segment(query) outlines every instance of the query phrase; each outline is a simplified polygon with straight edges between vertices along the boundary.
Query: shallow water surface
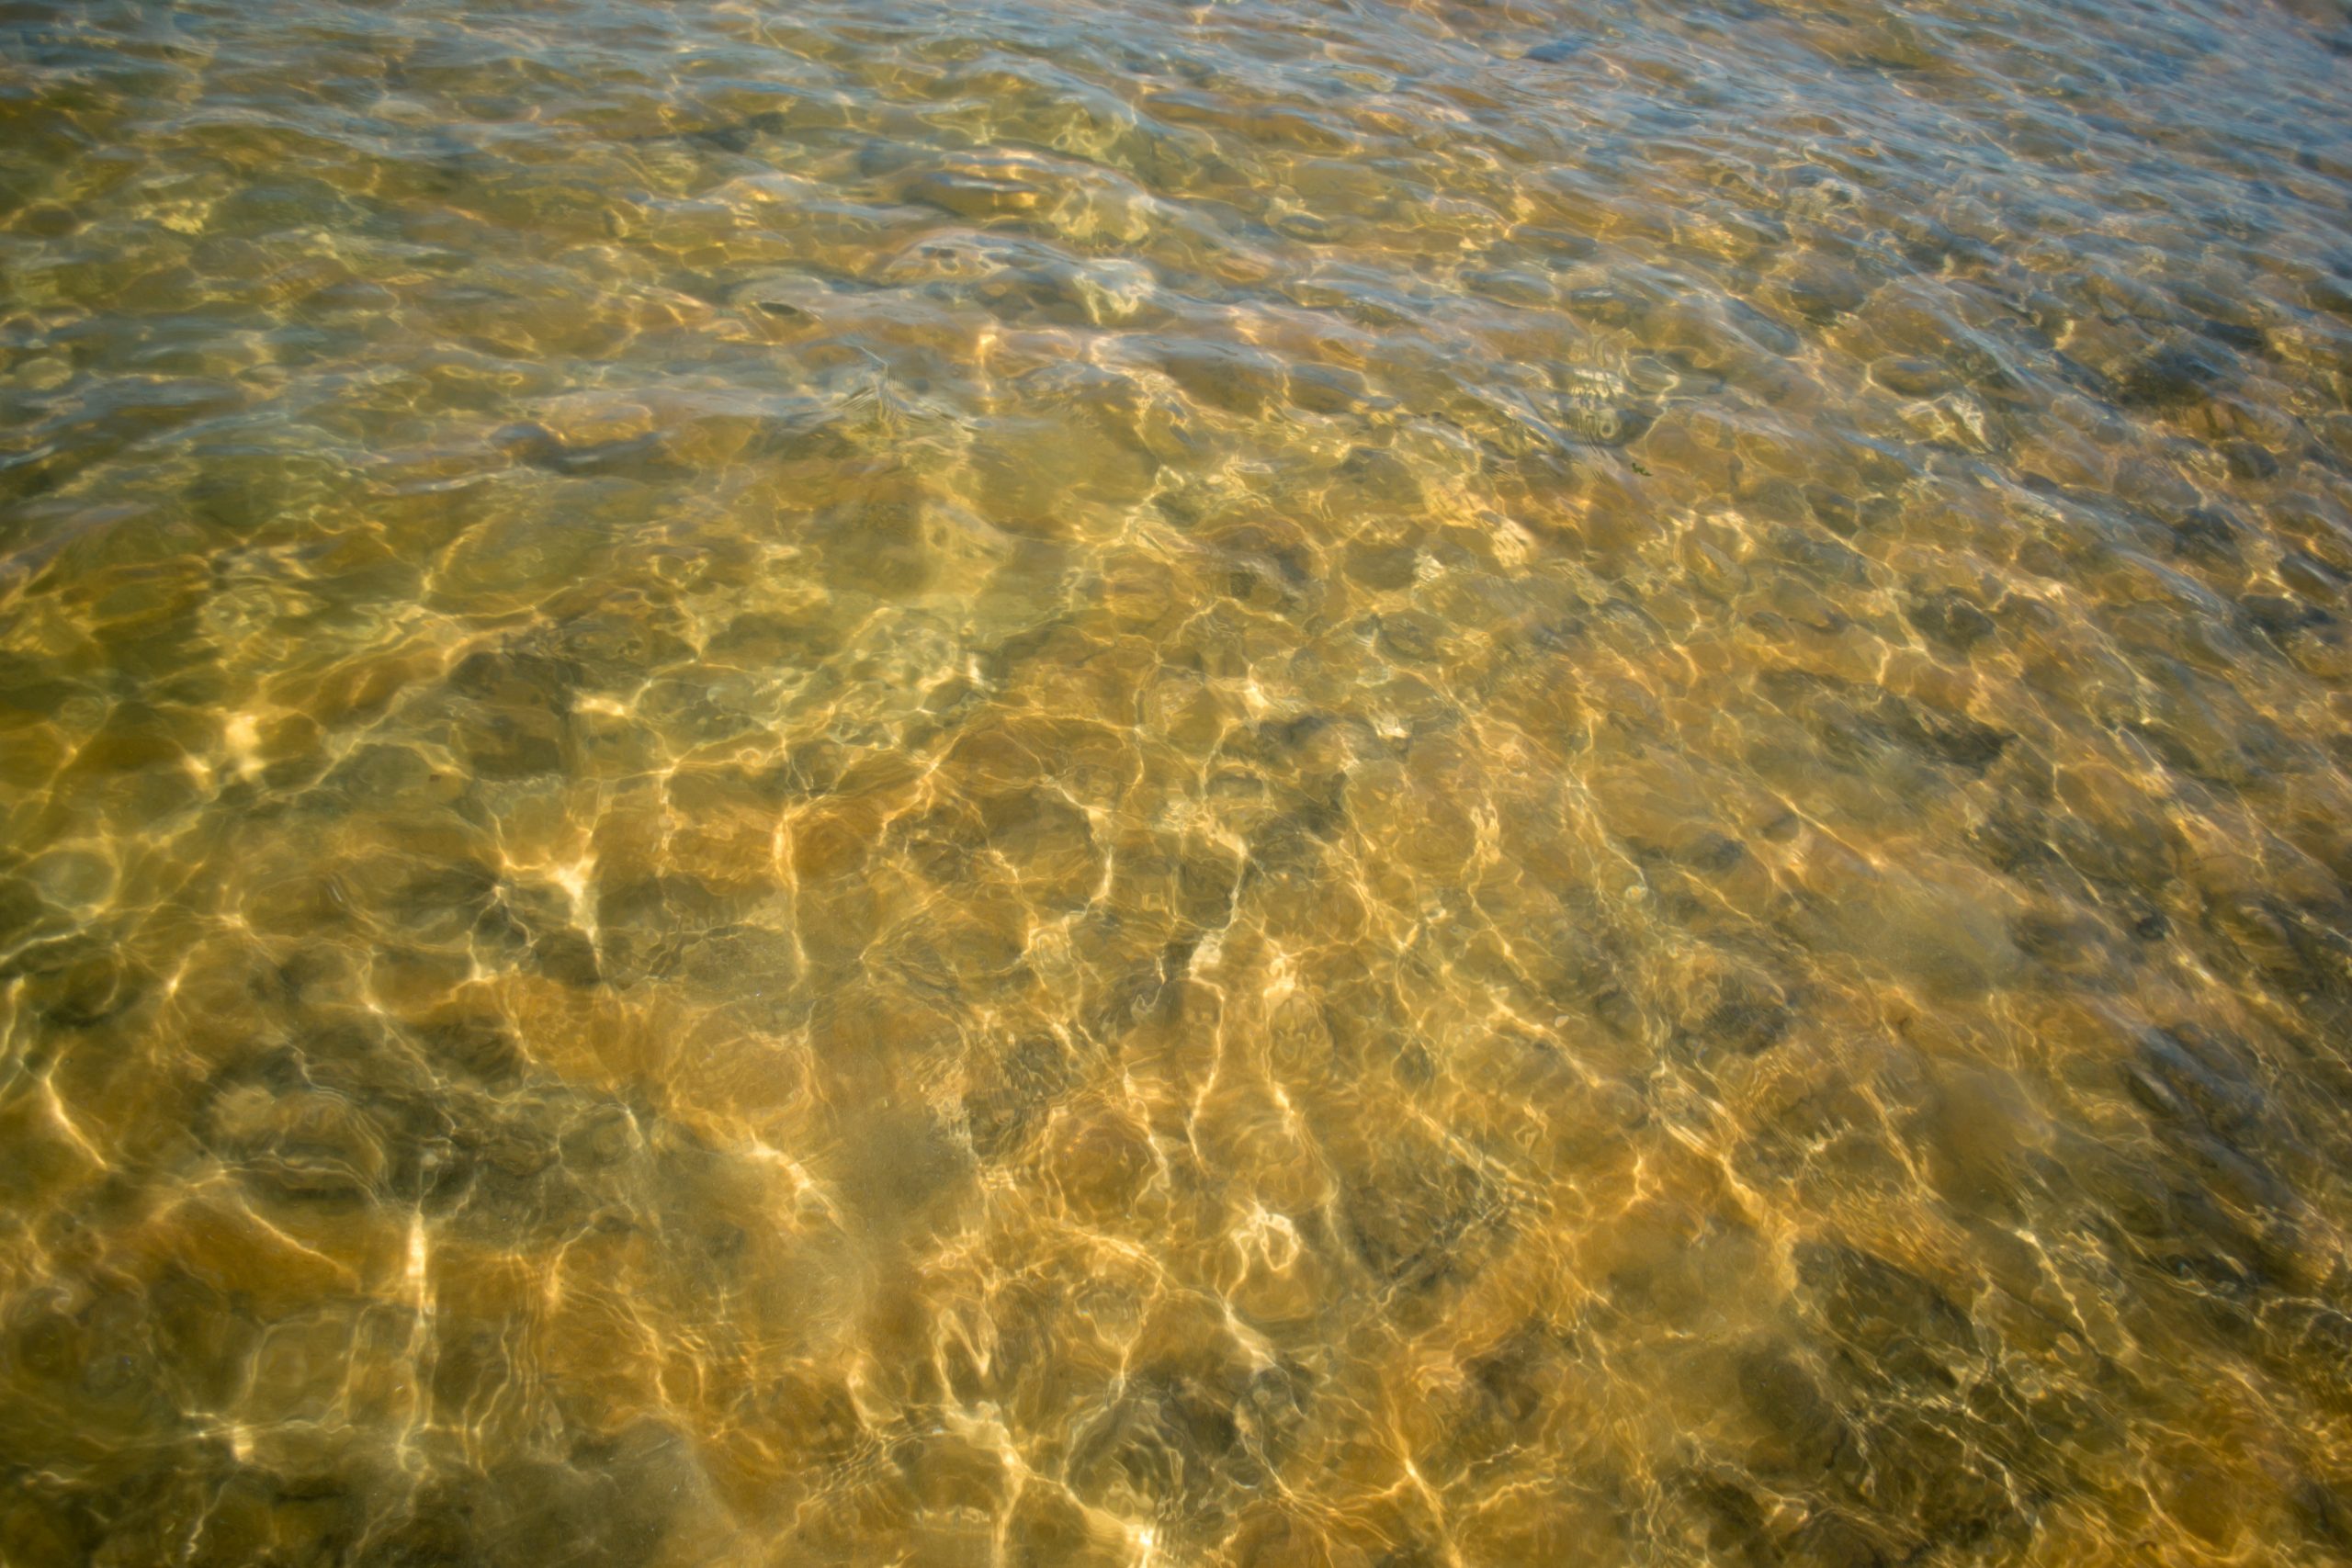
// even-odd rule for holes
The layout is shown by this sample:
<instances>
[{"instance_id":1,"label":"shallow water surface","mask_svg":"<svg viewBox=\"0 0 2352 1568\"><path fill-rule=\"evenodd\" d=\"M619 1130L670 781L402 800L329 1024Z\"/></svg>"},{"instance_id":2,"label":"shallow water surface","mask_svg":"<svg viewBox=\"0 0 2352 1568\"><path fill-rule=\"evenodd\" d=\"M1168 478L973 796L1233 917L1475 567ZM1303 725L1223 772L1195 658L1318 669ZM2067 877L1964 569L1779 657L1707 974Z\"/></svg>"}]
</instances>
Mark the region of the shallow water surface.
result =
<instances>
[{"instance_id":1,"label":"shallow water surface","mask_svg":"<svg viewBox=\"0 0 2352 1568\"><path fill-rule=\"evenodd\" d=\"M2339 5L1356 2L196 4L35 3L0 8L0 1563L1515 1566L2325 1563L2352 1540L2352 25Z\"/></svg>"}]
</instances>

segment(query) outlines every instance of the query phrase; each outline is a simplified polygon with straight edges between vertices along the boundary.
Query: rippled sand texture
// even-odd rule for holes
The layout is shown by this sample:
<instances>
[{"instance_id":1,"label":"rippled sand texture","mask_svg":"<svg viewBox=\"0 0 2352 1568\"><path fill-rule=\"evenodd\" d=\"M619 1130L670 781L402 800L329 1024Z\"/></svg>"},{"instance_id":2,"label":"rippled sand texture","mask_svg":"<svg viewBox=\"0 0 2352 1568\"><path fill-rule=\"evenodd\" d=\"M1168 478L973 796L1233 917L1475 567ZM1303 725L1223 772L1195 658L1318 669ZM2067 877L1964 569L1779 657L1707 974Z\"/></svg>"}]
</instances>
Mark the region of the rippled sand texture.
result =
<instances>
[{"instance_id":1,"label":"rippled sand texture","mask_svg":"<svg viewBox=\"0 0 2352 1568\"><path fill-rule=\"evenodd\" d=\"M2352 27L2326 6L1055 4L17 4L0 14L0 1562L47 1564L1482 1565L2337 1562L2352 1540Z\"/></svg>"}]
</instances>

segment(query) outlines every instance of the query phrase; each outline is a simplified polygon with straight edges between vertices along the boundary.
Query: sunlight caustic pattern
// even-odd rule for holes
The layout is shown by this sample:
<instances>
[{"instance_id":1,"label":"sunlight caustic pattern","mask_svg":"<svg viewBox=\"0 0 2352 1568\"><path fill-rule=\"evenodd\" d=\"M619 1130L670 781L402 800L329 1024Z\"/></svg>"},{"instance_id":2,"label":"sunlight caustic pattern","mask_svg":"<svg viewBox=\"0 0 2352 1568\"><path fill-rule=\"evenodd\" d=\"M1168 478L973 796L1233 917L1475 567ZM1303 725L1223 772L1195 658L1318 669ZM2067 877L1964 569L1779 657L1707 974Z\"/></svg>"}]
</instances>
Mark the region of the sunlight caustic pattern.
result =
<instances>
[{"instance_id":1,"label":"sunlight caustic pattern","mask_svg":"<svg viewBox=\"0 0 2352 1568\"><path fill-rule=\"evenodd\" d=\"M0 6L0 1561L31 1564L1171 1565L1292 1568L2340 1562L2352 1529L2352 26L2327 4L1351 3L194 3Z\"/></svg>"}]
</instances>

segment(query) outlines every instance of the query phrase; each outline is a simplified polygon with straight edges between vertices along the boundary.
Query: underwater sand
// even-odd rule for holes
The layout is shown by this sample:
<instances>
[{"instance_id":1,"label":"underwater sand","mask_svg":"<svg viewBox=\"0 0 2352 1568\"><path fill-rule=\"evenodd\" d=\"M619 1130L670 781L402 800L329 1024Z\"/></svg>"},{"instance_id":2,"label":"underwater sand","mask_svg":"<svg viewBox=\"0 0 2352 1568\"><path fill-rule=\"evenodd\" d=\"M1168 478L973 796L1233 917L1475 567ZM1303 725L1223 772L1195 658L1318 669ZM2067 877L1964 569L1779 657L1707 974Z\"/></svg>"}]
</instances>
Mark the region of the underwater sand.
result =
<instances>
[{"instance_id":1,"label":"underwater sand","mask_svg":"<svg viewBox=\"0 0 2352 1568\"><path fill-rule=\"evenodd\" d=\"M2340 1563L2352 1549L2352 18L2332 3L40 3L0 7L0 1564L50 1566L1501 1568Z\"/></svg>"}]
</instances>

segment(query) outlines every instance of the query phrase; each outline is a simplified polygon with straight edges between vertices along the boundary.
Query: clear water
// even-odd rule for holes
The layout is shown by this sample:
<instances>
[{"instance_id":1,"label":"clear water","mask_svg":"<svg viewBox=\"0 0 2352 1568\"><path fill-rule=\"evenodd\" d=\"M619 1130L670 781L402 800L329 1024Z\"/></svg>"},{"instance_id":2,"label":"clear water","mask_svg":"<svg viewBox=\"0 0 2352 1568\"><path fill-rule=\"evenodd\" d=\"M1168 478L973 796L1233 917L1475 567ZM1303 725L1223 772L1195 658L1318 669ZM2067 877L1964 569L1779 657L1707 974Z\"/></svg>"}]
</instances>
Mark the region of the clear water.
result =
<instances>
[{"instance_id":1,"label":"clear water","mask_svg":"<svg viewBox=\"0 0 2352 1568\"><path fill-rule=\"evenodd\" d=\"M2165 1564L2341 1562L2352 1529L2352 22L2337 4L207 4L0 8L0 1562L28 1564Z\"/></svg>"}]
</instances>

